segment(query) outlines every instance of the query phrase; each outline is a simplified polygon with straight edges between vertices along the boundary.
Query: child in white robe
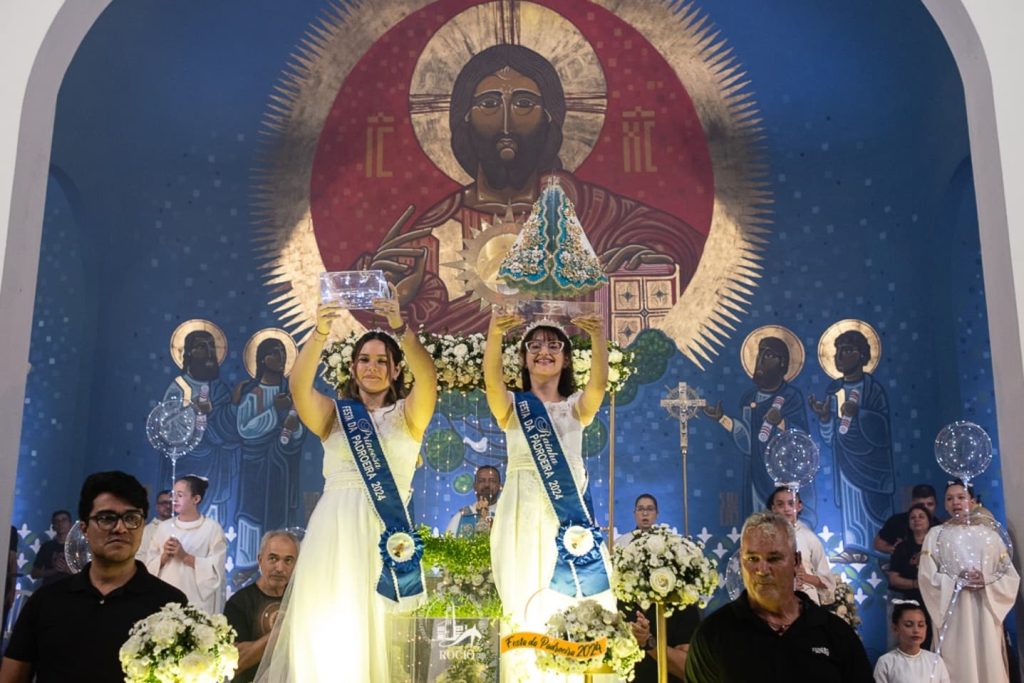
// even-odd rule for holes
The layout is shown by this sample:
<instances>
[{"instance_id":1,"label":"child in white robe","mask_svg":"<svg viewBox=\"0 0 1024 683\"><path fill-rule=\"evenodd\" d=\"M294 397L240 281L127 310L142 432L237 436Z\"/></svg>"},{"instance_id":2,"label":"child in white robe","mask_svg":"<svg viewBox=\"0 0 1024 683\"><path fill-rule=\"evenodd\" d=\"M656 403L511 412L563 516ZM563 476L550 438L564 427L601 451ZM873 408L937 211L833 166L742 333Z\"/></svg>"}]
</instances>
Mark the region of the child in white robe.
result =
<instances>
[{"instance_id":1,"label":"child in white robe","mask_svg":"<svg viewBox=\"0 0 1024 683\"><path fill-rule=\"evenodd\" d=\"M897 638L897 647L879 658L874 671L875 683L950 683L950 678L944 662L938 655L921 647L925 639L928 627L924 609L916 600L893 600L892 626Z\"/></svg>"}]
</instances>

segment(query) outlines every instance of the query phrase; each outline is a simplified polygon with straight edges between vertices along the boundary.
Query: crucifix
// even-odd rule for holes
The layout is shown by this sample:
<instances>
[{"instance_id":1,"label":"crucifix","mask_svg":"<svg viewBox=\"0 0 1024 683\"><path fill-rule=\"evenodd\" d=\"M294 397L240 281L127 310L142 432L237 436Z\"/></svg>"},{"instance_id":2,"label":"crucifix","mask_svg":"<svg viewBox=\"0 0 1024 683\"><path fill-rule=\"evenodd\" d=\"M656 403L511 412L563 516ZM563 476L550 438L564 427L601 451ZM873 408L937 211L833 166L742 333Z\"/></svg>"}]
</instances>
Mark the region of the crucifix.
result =
<instances>
[{"instance_id":1,"label":"crucifix","mask_svg":"<svg viewBox=\"0 0 1024 683\"><path fill-rule=\"evenodd\" d=\"M684 533L689 535L688 514L688 486L687 467L688 445L688 422L697 415L697 411L706 405L706 401L700 398L696 391L684 382L680 382L675 389L670 389L665 398L660 401L661 407L665 408L671 416L679 422L680 431L679 432L683 474Z\"/></svg>"}]
</instances>

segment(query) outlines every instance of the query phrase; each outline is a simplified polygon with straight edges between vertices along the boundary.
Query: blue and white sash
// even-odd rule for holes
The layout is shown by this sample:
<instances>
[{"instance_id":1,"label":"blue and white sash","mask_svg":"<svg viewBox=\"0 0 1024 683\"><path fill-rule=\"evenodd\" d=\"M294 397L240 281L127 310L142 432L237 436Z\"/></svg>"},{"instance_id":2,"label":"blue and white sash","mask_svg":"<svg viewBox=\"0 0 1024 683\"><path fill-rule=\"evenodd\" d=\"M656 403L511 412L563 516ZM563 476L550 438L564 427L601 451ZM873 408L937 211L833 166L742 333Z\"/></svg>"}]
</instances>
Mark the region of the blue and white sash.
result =
<instances>
[{"instance_id":1,"label":"blue and white sash","mask_svg":"<svg viewBox=\"0 0 1024 683\"><path fill-rule=\"evenodd\" d=\"M550 418L542 401L530 392L515 392L514 399L516 412L544 489L561 525L555 540L558 550L558 555L550 587L569 596L590 596L609 589L609 579L600 550L603 535L594 522L591 505L578 490Z\"/></svg>"},{"instance_id":2,"label":"blue and white sash","mask_svg":"<svg viewBox=\"0 0 1024 683\"><path fill-rule=\"evenodd\" d=\"M371 502L385 529L380 538L379 545L383 566L376 589L379 594L396 602L402 598L414 596L423 592L423 574L420 560L423 553L423 541L413 529L406 507L402 500L369 412L361 402L343 399L336 402L339 419Z\"/></svg>"}]
</instances>

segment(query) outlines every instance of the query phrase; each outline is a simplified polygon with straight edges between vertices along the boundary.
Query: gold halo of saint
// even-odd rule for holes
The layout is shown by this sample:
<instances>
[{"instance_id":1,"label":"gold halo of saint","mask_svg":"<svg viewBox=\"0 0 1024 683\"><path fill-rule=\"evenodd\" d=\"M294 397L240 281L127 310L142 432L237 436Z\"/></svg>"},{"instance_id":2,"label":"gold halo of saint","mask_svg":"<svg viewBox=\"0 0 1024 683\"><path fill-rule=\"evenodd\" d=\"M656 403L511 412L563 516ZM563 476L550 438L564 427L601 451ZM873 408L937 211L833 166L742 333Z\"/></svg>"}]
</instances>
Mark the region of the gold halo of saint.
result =
<instances>
[{"instance_id":1,"label":"gold halo of saint","mask_svg":"<svg viewBox=\"0 0 1024 683\"><path fill-rule=\"evenodd\" d=\"M501 42L494 28L494 15L501 12L501 3L491 2L468 8L451 19L434 34L420 55L412 76L409 98L412 128L422 149L445 175L462 185L473 181L456 159L450 144L451 132L449 121L450 96L457 74L473 56ZM531 2L521 2L517 4L518 44L542 55L551 63L565 87L566 117L563 128L564 136L559 155L566 170L573 171L581 165L595 146L604 122L607 84L597 56L589 42L573 24L553 10Z\"/></svg>"},{"instance_id":2,"label":"gold halo of saint","mask_svg":"<svg viewBox=\"0 0 1024 683\"><path fill-rule=\"evenodd\" d=\"M246 371L252 379L256 377L257 361L256 355L259 345L267 339L277 339L284 345L285 353L284 376L289 376L298 352L295 340L287 331L279 328L265 328L256 332L247 342L243 350L242 359Z\"/></svg>"},{"instance_id":3,"label":"gold halo of saint","mask_svg":"<svg viewBox=\"0 0 1024 683\"><path fill-rule=\"evenodd\" d=\"M787 382L791 382L801 371L805 362L805 349L798 336L786 327L775 325L767 325L755 329L747 335L741 347L740 355L742 366L748 377L753 378L755 368L761 340L767 337L777 338L784 342L789 352L789 362L787 371L783 379Z\"/></svg>"},{"instance_id":4,"label":"gold halo of saint","mask_svg":"<svg viewBox=\"0 0 1024 683\"><path fill-rule=\"evenodd\" d=\"M857 319L844 319L833 324L821 335L818 345L818 360L823 370L831 379L838 379L842 377L842 373L837 370L835 362L835 341L842 334L849 331L857 331L864 335L869 346L871 357L863 369L866 373L872 373L878 366L882 353L882 347L880 337L874 327L864 321Z\"/></svg>"},{"instance_id":5,"label":"gold halo of saint","mask_svg":"<svg viewBox=\"0 0 1024 683\"><path fill-rule=\"evenodd\" d=\"M221 328L213 322L203 319L191 319L182 323L173 331L170 339L169 350L173 361L179 369L183 369L184 357L184 345L186 337L191 333L197 331L204 331L210 334L214 339L218 366L222 365L228 353L227 337Z\"/></svg>"}]
</instances>

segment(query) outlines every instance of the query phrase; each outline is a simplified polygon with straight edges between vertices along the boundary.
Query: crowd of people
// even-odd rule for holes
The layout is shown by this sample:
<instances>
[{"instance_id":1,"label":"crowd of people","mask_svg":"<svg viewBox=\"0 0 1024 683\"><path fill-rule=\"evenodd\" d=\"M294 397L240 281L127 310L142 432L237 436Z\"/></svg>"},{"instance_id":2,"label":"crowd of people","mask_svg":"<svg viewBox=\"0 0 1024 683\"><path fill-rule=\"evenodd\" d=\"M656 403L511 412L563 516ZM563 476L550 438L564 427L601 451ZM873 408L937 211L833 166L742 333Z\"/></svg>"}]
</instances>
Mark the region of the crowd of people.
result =
<instances>
[{"instance_id":1,"label":"crowd of people","mask_svg":"<svg viewBox=\"0 0 1024 683\"><path fill-rule=\"evenodd\" d=\"M122 680L116 653L132 624L169 601L189 603L209 613L223 612L237 631L240 660L236 681L335 681L343 669L347 681L391 681L387 615L416 607L424 599L424 575L408 505L418 453L437 400L435 365L416 334L408 331L394 297L374 302L391 331L369 331L355 343L348 384L332 397L313 388L322 349L340 308L329 303L319 308L316 328L296 360L290 386L300 419L324 443L324 492L311 516L303 544L285 530L266 533L259 550L260 579L225 602L225 535L218 522L200 513L208 482L187 475L156 496L156 515L150 523L147 492L132 475L114 471L91 475L83 485L77 518L93 561L72 575L61 550L74 521L67 510L53 513L54 539L41 547L31 574L44 582L24 606L0 668L0 683ZM764 680L901 682L931 680L999 682L1010 680L1002 623L1015 598L1020 577L1011 565L997 564L1000 541L988 537L969 550L979 563L962 576L951 576L941 567L935 489L916 486L911 509L887 521L874 541L877 551L888 553L894 649L872 668L856 631L826 608L837 588L821 540L799 519L803 504L797 492L780 486L743 525L738 559L745 591L703 620L696 606L678 611L658 634L651 609L615 603L610 590L611 565L591 504L581 436L602 405L608 370L603 321L592 315L573 321L590 336L593 351L588 385L575 386L571 340L562 328L549 321L527 325L520 344L522 391L508 391L502 371L501 337L526 322L513 314L493 314L484 359L485 399L507 442L505 482L495 467L479 467L474 482L475 503L459 510L447 527L453 535L489 533L494 579L506 616L501 631L541 631L553 613L584 595L623 612L644 655L635 672L639 682L657 680L657 642L664 637L670 680L699 682ZM502 654L501 681L565 680L538 668L530 649ZM976 508L972 491L960 481L945 487L946 524L958 524ZM650 530L658 518L658 499L645 492L634 505L635 528L614 541L625 546ZM590 551L568 561L564 549L568 527L591 537ZM939 624L946 625L941 660L927 650ZM407 386L401 368L404 360L414 380ZM946 614L954 592L961 593L951 616Z\"/></svg>"}]
</instances>

